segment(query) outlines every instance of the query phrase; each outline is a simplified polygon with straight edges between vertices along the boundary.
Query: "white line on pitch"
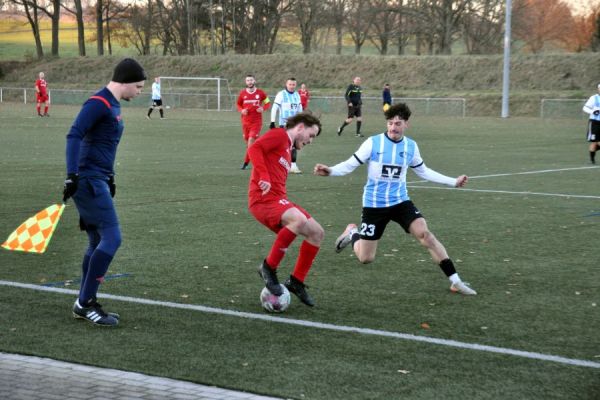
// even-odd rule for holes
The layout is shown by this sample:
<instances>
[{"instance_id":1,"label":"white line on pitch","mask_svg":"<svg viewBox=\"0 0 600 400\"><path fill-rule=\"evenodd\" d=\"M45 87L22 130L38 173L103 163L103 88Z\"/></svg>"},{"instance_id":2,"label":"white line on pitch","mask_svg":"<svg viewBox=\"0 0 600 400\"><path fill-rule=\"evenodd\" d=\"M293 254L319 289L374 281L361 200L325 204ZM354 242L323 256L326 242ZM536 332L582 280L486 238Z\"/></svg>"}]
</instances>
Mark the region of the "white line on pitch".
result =
<instances>
[{"instance_id":1,"label":"white line on pitch","mask_svg":"<svg viewBox=\"0 0 600 400\"><path fill-rule=\"evenodd\" d=\"M492 177L502 177L507 176L522 175L535 174L557 172L578 170L595 169L600 168L600 166L586 166L584 167L578 167L558 169L551 169L530 171L509 173L493 174L487 175L473 176L469 176L469 179L476 179ZM412 184L428 182L425 180L420 180L418 181L407 182L408 184Z\"/></svg>"},{"instance_id":2,"label":"white line on pitch","mask_svg":"<svg viewBox=\"0 0 600 400\"><path fill-rule=\"evenodd\" d=\"M533 174L548 173L555 172L570 171L577 170L596 169L600 168L600 166L586 166L584 167L563 168L561 169L551 169L531 171L521 172L510 173L496 174L487 175L473 176L469 176L469 179L485 178L492 177L500 177L505 176L522 175Z\"/></svg>"},{"instance_id":3,"label":"white line on pitch","mask_svg":"<svg viewBox=\"0 0 600 400\"><path fill-rule=\"evenodd\" d=\"M442 339L388 331L324 323L260 314L196 305L168 302L100 293L98 297L126 302L197 311L207 313L231 316L279 323L342 332L348 332L428 343L451 347L515 356L589 368L600 368L600 363L586 360L572 359L558 356L485 345L474 343L466 343L453 340ZM78 294L77 290L57 288L0 280L0 285L40 291L74 295Z\"/></svg>"},{"instance_id":4,"label":"white line on pitch","mask_svg":"<svg viewBox=\"0 0 600 400\"><path fill-rule=\"evenodd\" d=\"M491 190L481 189L460 188L459 189L447 187L429 186L425 186L418 185L414 186L411 186L411 189L427 189L450 190L456 190L473 192L494 193L507 194L528 195L545 196L560 197L571 198L594 199L600 199L600 196L586 195L563 194L555 193L532 192L526 191L522 192L516 191Z\"/></svg>"}]
</instances>

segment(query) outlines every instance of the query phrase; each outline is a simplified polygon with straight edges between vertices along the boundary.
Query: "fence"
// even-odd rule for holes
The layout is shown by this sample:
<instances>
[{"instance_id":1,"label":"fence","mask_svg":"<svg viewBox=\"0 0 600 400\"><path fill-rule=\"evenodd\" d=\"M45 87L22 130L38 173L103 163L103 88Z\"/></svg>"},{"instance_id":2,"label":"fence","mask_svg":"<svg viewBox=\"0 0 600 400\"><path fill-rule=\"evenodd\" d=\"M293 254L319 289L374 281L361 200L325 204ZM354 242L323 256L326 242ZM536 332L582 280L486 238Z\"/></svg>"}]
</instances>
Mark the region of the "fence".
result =
<instances>
[{"instance_id":1,"label":"fence","mask_svg":"<svg viewBox=\"0 0 600 400\"><path fill-rule=\"evenodd\" d=\"M590 116L582 110L582 109L587 99L542 99L540 107L540 118L557 118L586 119Z\"/></svg>"},{"instance_id":2,"label":"fence","mask_svg":"<svg viewBox=\"0 0 600 400\"><path fill-rule=\"evenodd\" d=\"M414 114L422 116L443 116L466 117L466 100L463 98L393 98L393 103L406 103ZM310 100L309 109L326 113L347 113L347 103L344 97L331 97L313 96ZM382 112L382 99L378 97L362 97L362 111L365 113L378 113Z\"/></svg>"},{"instance_id":3,"label":"fence","mask_svg":"<svg viewBox=\"0 0 600 400\"><path fill-rule=\"evenodd\" d=\"M210 94L174 93L167 92L162 94L165 105L169 106L187 108L198 108L206 110L218 110L219 97L216 93ZM89 98L98 90L63 89L50 89L48 92L50 104L58 105L81 105ZM0 87L0 103L5 102L20 102L26 104L36 102L36 98L35 89L27 88ZM135 98L128 102L123 102L120 104L138 107L148 107L151 103L150 96L145 94ZM232 97L228 95L225 99L221 98L221 103L226 105L224 109L222 104L220 108L228 111L232 110Z\"/></svg>"},{"instance_id":4,"label":"fence","mask_svg":"<svg viewBox=\"0 0 600 400\"><path fill-rule=\"evenodd\" d=\"M394 103L402 102L407 103L415 115L426 116L443 116L466 117L466 100L462 98L393 98ZM174 91L175 92L163 91L162 96L164 105L172 107L211 110L218 110L219 96L215 93L194 93ZM69 89L49 89L49 96L51 104L70 105L80 105L96 92L93 90ZM345 114L347 110L347 104L343 96L312 96L309 107L313 111L325 113L338 113ZM35 90L31 88L0 87L0 102L21 102L25 104L36 102ZM382 100L378 97L363 97L363 103L362 108L363 112L369 114L382 112ZM233 110L237 99L234 95L221 95L221 110ZM129 106L146 107L150 104L150 95L142 95L128 102Z\"/></svg>"}]
</instances>

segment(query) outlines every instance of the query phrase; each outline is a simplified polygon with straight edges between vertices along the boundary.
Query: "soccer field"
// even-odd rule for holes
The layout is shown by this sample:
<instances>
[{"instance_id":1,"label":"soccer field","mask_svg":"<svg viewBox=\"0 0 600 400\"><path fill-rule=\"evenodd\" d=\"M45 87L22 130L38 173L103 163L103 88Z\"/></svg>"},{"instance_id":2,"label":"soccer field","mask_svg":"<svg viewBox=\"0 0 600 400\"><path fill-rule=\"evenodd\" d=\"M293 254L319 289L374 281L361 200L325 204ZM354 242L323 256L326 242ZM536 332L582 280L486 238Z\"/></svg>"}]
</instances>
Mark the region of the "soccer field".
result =
<instances>
[{"instance_id":1,"label":"soccer field","mask_svg":"<svg viewBox=\"0 0 600 400\"><path fill-rule=\"evenodd\" d=\"M121 313L121 322L116 329L103 329L72 318L71 313L87 238L79 231L77 211L69 202L47 252L40 255L0 251L0 350L139 372L285 398L302 399L596 399L600 398L600 259L597 242L600 229L600 168L589 163L582 120L412 117L407 135L415 139L428 166L449 176L466 174L472 177L465 189L453 189L425 182L409 172L409 194L455 262L460 276L479 292L474 298L451 294L447 279L419 244L391 223L380 243L376 262L361 266L349 250L336 255L332 244L348 223L360 221L362 187L367 176L364 166L347 177L325 178L309 174L316 162L332 165L349 157L362 141L354 137L354 124L339 138L335 132L344 115L323 115L324 132L300 153L298 164L305 173L288 177L288 197L306 208L325 229L325 242L306 281L318 305L308 309L294 297L285 315L265 314L258 299L262 284L255 270L271 246L274 236L247 212L247 171L239 170L244 150L238 114L166 110L167 120L145 120L145 109L124 108L125 131L117 155L117 204L124 241L99 292L105 309ZM35 107L3 103L0 107L0 237L2 241L25 219L63 197L65 135L80 107L54 106L50 118L35 117ZM383 132L385 125L382 115L366 115L362 132L366 134ZM280 266L280 279L289 274L299 246L298 238Z\"/></svg>"}]
</instances>

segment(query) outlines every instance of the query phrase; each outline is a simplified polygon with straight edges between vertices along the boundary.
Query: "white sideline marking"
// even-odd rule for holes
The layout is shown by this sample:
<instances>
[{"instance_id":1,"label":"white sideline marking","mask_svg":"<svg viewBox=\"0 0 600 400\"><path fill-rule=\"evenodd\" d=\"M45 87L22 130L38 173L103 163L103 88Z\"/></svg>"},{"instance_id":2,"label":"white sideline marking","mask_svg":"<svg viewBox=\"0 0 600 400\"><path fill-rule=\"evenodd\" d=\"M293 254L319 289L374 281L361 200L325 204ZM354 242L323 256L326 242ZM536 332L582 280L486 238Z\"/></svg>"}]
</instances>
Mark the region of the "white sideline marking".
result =
<instances>
[{"instance_id":1,"label":"white sideline marking","mask_svg":"<svg viewBox=\"0 0 600 400\"><path fill-rule=\"evenodd\" d=\"M584 167L575 167L571 168L553 169L542 170L532 171L520 172L510 173L496 174L476 176L469 177L469 179L485 178L492 177L498 177L507 176L520 175L535 174L544 173L557 172L577 170L594 169L600 168L600 166L588 166Z\"/></svg>"},{"instance_id":2,"label":"white sideline marking","mask_svg":"<svg viewBox=\"0 0 600 400\"><path fill-rule=\"evenodd\" d=\"M98 297L120 301L188 310L266 321L343 332L348 332L422 342L445 346L521 357L583 367L600 368L600 363L586 360L573 359L557 356L473 343L467 343L451 340L427 337L395 332L324 323L252 313L230 310L204 306L160 301L108 294L99 294ZM73 295L79 295L77 290L58 288L0 280L0 285L41 291Z\"/></svg>"},{"instance_id":3,"label":"white sideline marking","mask_svg":"<svg viewBox=\"0 0 600 400\"><path fill-rule=\"evenodd\" d=\"M457 188L446 187L432 186L424 186L419 185L415 186L411 186L411 189L427 189L450 190L456 190L474 192L494 193L526 195L547 196L559 197L572 198L595 199L600 199L600 196L586 195L563 194L557 193L532 192L526 191L522 192L516 191L492 190L483 189Z\"/></svg>"}]
</instances>

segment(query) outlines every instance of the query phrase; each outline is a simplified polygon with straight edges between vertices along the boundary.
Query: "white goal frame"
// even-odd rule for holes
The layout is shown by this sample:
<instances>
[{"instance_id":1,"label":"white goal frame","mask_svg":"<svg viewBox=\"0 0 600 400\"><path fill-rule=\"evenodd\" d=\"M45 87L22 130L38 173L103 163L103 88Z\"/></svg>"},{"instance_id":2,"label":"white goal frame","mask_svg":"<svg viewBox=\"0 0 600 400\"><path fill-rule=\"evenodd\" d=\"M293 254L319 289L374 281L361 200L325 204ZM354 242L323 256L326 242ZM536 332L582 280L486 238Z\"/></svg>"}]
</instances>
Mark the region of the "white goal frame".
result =
<instances>
[{"instance_id":1,"label":"white goal frame","mask_svg":"<svg viewBox=\"0 0 600 400\"><path fill-rule=\"evenodd\" d=\"M160 76L161 84L161 97L164 103L165 95L175 96L183 94L179 93L165 92L165 88L163 85L163 81L175 80L184 81L216 81L216 108L211 108L208 106L209 102L207 100L207 105L206 110L215 111L230 111L234 108L232 103L228 108L224 102L226 100L232 102L232 97L231 90L227 79L219 77L188 77L166 76ZM222 96L222 90L227 92Z\"/></svg>"}]
</instances>

